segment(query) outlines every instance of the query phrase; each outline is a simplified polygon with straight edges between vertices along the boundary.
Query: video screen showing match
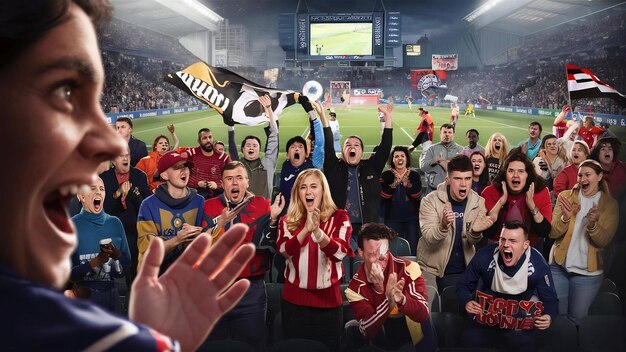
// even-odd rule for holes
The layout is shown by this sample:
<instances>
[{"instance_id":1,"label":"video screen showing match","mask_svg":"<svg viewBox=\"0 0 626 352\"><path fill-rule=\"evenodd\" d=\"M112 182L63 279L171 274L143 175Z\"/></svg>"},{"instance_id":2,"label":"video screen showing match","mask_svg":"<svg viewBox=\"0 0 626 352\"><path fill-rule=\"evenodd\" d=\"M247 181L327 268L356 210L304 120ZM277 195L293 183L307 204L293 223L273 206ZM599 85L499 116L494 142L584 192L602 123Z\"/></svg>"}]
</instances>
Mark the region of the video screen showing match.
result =
<instances>
[{"instance_id":1,"label":"video screen showing match","mask_svg":"<svg viewBox=\"0 0 626 352\"><path fill-rule=\"evenodd\" d=\"M310 56L331 55L372 55L372 22L367 23L312 23L310 26Z\"/></svg>"}]
</instances>

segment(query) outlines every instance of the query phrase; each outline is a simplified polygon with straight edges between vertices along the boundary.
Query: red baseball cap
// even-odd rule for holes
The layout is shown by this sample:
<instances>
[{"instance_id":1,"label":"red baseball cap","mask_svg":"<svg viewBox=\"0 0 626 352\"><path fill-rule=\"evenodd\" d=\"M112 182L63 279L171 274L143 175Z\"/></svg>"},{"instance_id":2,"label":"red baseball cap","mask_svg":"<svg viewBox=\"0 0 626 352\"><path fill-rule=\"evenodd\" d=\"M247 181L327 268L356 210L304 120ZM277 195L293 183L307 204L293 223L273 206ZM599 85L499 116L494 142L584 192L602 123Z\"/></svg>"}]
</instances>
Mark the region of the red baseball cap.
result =
<instances>
[{"instance_id":1,"label":"red baseball cap","mask_svg":"<svg viewBox=\"0 0 626 352\"><path fill-rule=\"evenodd\" d=\"M187 153L179 153L175 151L171 151L166 153L159 159L157 169L158 174L160 174L168 169L180 161L184 161L187 166L188 160Z\"/></svg>"}]
</instances>

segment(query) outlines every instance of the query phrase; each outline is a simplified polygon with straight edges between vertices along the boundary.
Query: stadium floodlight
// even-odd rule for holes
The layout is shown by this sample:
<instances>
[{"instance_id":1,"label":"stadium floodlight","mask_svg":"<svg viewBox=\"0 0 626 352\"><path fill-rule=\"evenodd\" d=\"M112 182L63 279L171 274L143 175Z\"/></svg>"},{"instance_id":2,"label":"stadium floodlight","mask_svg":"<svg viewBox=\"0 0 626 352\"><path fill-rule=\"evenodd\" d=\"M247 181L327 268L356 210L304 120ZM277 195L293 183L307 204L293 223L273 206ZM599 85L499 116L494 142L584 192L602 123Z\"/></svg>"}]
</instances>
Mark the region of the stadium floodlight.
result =
<instances>
[{"instance_id":1,"label":"stadium floodlight","mask_svg":"<svg viewBox=\"0 0 626 352\"><path fill-rule=\"evenodd\" d=\"M462 19L468 23L470 23L479 17L493 8L499 3L503 1L501 0L488 0L488 1L466 16Z\"/></svg>"},{"instance_id":2,"label":"stadium floodlight","mask_svg":"<svg viewBox=\"0 0 626 352\"><path fill-rule=\"evenodd\" d=\"M168 8L193 20L208 21L211 23L218 23L223 21L223 17L213 11L197 0L153 0Z\"/></svg>"},{"instance_id":3,"label":"stadium floodlight","mask_svg":"<svg viewBox=\"0 0 626 352\"><path fill-rule=\"evenodd\" d=\"M211 10L207 7L196 0L182 0L182 2L195 10L204 16L209 18L211 21L216 22L223 20L223 18L219 15Z\"/></svg>"}]
</instances>

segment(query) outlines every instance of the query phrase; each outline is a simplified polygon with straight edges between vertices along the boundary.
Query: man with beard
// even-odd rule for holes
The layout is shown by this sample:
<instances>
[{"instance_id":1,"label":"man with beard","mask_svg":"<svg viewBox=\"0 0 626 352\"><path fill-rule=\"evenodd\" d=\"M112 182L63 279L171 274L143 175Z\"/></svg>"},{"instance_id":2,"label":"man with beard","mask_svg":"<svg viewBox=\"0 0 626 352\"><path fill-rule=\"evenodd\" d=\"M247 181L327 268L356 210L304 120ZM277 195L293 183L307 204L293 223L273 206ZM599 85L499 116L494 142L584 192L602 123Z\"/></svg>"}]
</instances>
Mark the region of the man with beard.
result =
<instances>
[{"instance_id":1,"label":"man with beard","mask_svg":"<svg viewBox=\"0 0 626 352\"><path fill-rule=\"evenodd\" d=\"M468 146L463 149L463 154L469 157L476 151L481 152L485 156L485 148L478 144L479 138L479 132L475 129L469 129L466 133L466 137L468 142Z\"/></svg>"},{"instance_id":2,"label":"man with beard","mask_svg":"<svg viewBox=\"0 0 626 352\"><path fill-rule=\"evenodd\" d=\"M167 268L179 257L190 242L201 233L202 211L204 200L193 188L187 187L189 174L188 157L175 151L171 151L163 155L158 163L158 171L161 177L165 182L156 188L154 194L145 199L141 204L137 221L138 237L139 265L153 238L158 237L164 241L164 247L165 257L160 267L160 274L164 273Z\"/></svg>"},{"instance_id":3,"label":"man with beard","mask_svg":"<svg viewBox=\"0 0 626 352\"><path fill-rule=\"evenodd\" d=\"M338 158L335 154L333 144L325 143L324 152L325 150L324 171L329 184L333 200L339 209L345 209L348 213L353 230L351 239L353 250L357 248L356 242L362 224L370 222L379 222L379 209L381 188L379 180L391 150L392 144L392 118L393 104L379 106L378 111L384 114L385 126L382 134L380 143L369 159L362 159L364 146L361 138L355 135L349 136L344 142L342 154L342 158ZM324 138L328 141L333 139L331 127L324 126Z\"/></svg>"},{"instance_id":4,"label":"man with beard","mask_svg":"<svg viewBox=\"0 0 626 352\"><path fill-rule=\"evenodd\" d=\"M80 213L72 218L78 234L78 246L72 257L72 265L71 280L74 284L73 291L78 298L86 298L113 312L119 296L113 280L114 277L120 278L125 276L128 271L131 257L123 227L119 219L104 212L103 207L105 197L105 187L102 179L98 178L87 190L81 190L77 195L83 207Z\"/></svg>"},{"instance_id":5,"label":"man with beard","mask_svg":"<svg viewBox=\"0 0 626 352\"><path fill-rule=\"evenodd\" d=\"M224 165L231 161L227 154L215 152L212 132L207 128L203 128L198 131L198 140L199 146L192 148L178 148L179 153L185 153L189 156L190 170L191 171L188 186L196 189L199 195L207 199L217 196L223 192L221 181L221 173Z\"/></svg>"},{"instance_id":6,"label":"man with beard","mask_svg":"<svg viewBox=\"0 0 626 352\"><path fill-rule=\"evenodd\" d=\"M113 167L99 175L104 183L106 194L104 201L104 211L110 215L115 216L121 220L125 231L131 255L130 275L126 276L129 288L137 272L138 249L137 244L138 237L137 226L137 217L141 203L146 198L151 195L147 181L146 174L142 171L130 165L129 147L126 147L124 152L112 160Z\"/></svg>"},{"instance_id":7,"label":"man with beard","mask_svg":"<svg viewBox=\"0 0 626 352\"><path fill-rule=\"evenodd\" d=\"M427 186L425 195L437 189L437 186L443 181L448 170L447 168L448 162L454 156L463 152L463 147L454 142L455 127L451 124L443 124L440 128L440 142L433 145L421 154L420 161L420 167L424 172L426 176Z\"/></svg>"},{"instance_id":8,"label":"man with beard","mask_svg":"<svg viewBox=\"0 0 626 352\"><path fill-rule=\"evenodd\" d=\"M526 140L522 141L519 145L524 153L528 156L531 161L538 155L541 145L541 140L542 126L538 121L534 121L529 124L528 131L530 137Z\"/></svg>"},{"instance_id":9,"label":"man with beard","mask_svg":"<svg viewBox=\"0 0 626 352\"><path fill-rule=\"evenodd\" d=\"M478 251L461 277L457 285L457 295L459 302L471 316L471 321L462 336L461 345L465 347L497 348L508 351L534 351L534 329L544 330L550 327L558 312L558 301L549 267L540 252L530 246L528 230L521 221L505 222L500 235L498 243L492 243Z\"/></svg>"},{"instance_id":10,"label":"man with beard","mask_svg":"<svg viewBox=\"0 0 626 352\"><path fill-rule=\"evenodd\" d=\"M266 331L265 326L266 304L267 304L264 280L265 273L269 270L269 259L271 254L275 252L278 218L283 209L285 199L279 194L271 206L269 200L248 191L249 181L246 167L242 162L234 161L225 165L222 174L223 194L208 200L204 203L204 219L202 223L203 229L209 229L214 241L219 243L221 235L236 223L243 223L249 226L242 243L251 243L255 245L256 249L255 255L239 275L239 279L247 278L250 282L250 288L240 302L218 322L208 340L225 340L229 339L243 341L254 347L256 351L263 351L265 347Z\"/></svg>"},{"instance_id":11,"label":"man with beard","mask_svg":"<svg viewBox=\"0 0 626 352\"><path fill-rule=\"evenodd\" d=\"M229 153L233 161L241 161L245 167L249 178L249 188L252 193L270 199L272 193L274 173L276 169L278 158L278 135L279 131L275 116L271 104L271 100L269 96L260 96L258 100L265 114L269 119L270 133L267 138L266 148L264 157L260 159L261 142L258 137L251 135L245 136L241 144L241 151L243 155L243 159L241 160L236 147L234 126L229 127L228 135Z\"/></svg>"}]
</instances>

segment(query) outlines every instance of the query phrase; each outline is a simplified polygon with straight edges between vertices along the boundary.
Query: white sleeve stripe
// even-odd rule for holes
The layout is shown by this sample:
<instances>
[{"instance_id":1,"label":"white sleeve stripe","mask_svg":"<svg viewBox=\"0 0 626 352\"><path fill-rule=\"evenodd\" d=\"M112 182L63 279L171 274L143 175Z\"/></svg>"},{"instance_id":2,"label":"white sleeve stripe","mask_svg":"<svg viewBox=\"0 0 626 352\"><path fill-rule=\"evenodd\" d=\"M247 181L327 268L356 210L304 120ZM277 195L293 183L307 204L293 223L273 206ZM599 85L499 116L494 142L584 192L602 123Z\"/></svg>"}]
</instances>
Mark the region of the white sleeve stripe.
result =
<instances>
[{"instance_id":1,"label":"white sleeve stripe","mask_svg":"<svg viewBox=\"0 0 626 352\"><path fill-rule=\"evenodd\" d=\"M386 298L377 308L377 309L376 313L366 320L362 320L361 323L364 329L365 329L370 326L376 321L383 315L387 313L388 307L388 301Z\"/></svg>"},{"instance_id":2,"label":"white sleeve stripe","mask_svg":"<svg viewBox=\"0 0 626 352\"><path fill-rule=\"evenodd\" d=\"M135 325L129 322L123 322L121 326L116 330L112 333L95 342L84 350L86 352L92 352L108 350L110 349L123 340L131 336L137 335L139 332L139 328Z\"/></svg>"}]
</instances>

